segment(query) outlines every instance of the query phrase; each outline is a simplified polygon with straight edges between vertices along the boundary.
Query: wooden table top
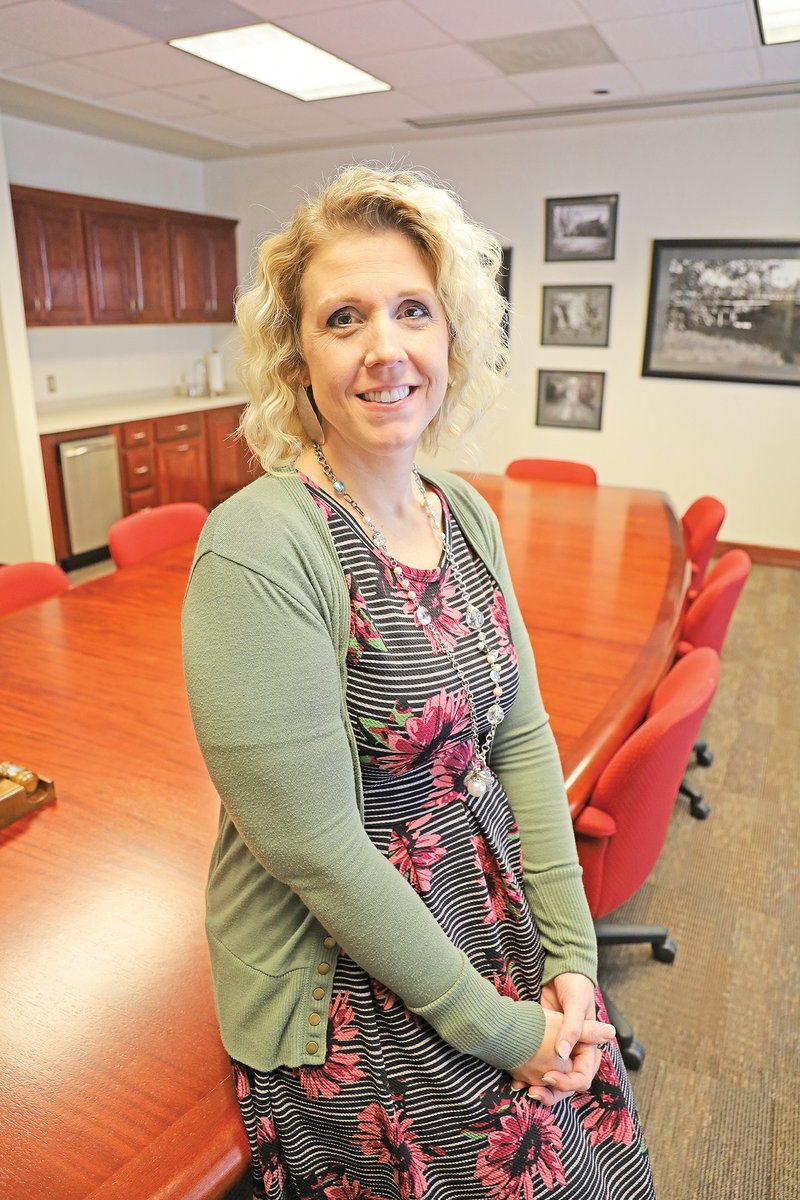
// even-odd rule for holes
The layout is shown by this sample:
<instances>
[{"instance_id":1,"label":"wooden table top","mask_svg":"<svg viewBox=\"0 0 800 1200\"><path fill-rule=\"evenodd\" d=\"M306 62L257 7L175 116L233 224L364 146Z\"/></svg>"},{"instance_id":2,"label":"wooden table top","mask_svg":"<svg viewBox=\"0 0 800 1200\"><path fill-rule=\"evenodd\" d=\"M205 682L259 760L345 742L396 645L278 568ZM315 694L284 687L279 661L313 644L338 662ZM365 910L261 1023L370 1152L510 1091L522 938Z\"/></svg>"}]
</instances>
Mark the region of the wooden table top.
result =
<instances>
[{"instance_id":1,"label":"wooden table top","mask_svg":"<svg viewBox=\"0 0 800 1200\"><path fill-rule=\"evenodd\" d=\"M189 1200L217 1200L243 1172L249 1156L213 1011L203 927L203 890L219 805L195 743L182 682L178 619L192 548L182 547L132 569L106 576L0 621L0 652L5 686L0 755L55 778L58 802L0 832L0 1111L4 1128L0 1158L0 1195L29 1200ZM682 544L676 520L658 493L531 483L482 476L475 481L500 516L512 572L537 655L542 685L568 777L572 804L578 808L603 762L637 721L672 652L683 590Z\"/></svg>"}]
</instances>

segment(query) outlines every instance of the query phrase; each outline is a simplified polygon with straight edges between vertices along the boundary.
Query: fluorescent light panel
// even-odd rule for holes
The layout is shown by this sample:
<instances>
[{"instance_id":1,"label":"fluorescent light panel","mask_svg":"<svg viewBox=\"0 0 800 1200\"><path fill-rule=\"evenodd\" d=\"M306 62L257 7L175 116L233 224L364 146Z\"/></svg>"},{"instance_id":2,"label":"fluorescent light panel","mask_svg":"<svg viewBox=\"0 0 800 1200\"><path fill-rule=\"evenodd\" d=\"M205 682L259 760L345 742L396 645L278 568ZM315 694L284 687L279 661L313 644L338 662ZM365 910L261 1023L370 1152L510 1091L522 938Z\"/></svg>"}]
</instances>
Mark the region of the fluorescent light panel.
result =
<instances>
[{"instance_id":1,"label":"fluorescent light panel","mask_svg":"<svg viewBox=\"0 0 800 1200\"><path fill-rule=\"evenodd\" d=\"M174 39L169 44L219 66L305 101L370 93L391 90L390 85L271 23L260 23L196 36Z\"/></svg>"},{"instance_id":2,"label":"fluorescent light panel","mask_svg":"<svg viewBox=\"0 0 800 1200\"><path fill-rule=\"evenodd\" d=\"M796 0L755 0L761 29L763 43L768 45L800 41L800 3Z\"/></svg>"}]
</instances>

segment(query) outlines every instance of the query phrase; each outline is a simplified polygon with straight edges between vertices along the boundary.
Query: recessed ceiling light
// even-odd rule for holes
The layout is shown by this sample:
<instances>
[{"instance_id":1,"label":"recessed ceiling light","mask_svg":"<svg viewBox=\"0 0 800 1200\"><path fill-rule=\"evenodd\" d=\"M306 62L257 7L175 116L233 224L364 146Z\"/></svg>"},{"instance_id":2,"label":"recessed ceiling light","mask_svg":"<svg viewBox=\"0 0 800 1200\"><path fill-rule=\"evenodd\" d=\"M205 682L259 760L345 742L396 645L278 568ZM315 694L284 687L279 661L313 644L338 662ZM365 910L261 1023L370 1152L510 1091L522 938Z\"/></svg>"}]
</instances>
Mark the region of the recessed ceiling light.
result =
<instances>
[{"instance_id":1,"label":"recessed ceiling light","mask_svg":"<svg viewBox=\"0 0 800 1200\"><path fill-rule=\"evenodd\" d=\"M800 3L796 0L756 0L756 8L760 27L762 42L766 45L800 41Z\"/></svg>"},{"instance_id":2,"label":"recessed ceiling light","mask_svg":"<svg viewBox=\"0 0 800 1200\"><path fill-rule=\"evenodd\" d=\"M370 93L391 90L390 85L271 23L260 23L211 33L170 40L170 45L234 72L305 101Z\"/></svg>"}]
</instances>

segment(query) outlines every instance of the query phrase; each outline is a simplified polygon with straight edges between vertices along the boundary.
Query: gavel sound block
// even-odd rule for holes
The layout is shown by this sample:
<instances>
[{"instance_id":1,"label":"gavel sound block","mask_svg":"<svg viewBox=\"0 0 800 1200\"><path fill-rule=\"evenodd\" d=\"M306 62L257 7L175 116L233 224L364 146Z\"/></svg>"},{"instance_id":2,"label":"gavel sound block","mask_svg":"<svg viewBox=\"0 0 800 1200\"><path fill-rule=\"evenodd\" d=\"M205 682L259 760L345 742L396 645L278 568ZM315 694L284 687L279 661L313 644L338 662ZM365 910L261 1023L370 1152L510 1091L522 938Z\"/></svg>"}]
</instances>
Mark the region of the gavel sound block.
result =
<instances>
[{"instance_id":1,"label":"gavel sound block","mask_svg":"<svg viewBox=\"0 0 800 1200\"><path fill-rule=\"evenodd\" d=\"M10 762L0 762L0 830L55 800L55 791L53 781Z\"/></svg>"}]
</instances>

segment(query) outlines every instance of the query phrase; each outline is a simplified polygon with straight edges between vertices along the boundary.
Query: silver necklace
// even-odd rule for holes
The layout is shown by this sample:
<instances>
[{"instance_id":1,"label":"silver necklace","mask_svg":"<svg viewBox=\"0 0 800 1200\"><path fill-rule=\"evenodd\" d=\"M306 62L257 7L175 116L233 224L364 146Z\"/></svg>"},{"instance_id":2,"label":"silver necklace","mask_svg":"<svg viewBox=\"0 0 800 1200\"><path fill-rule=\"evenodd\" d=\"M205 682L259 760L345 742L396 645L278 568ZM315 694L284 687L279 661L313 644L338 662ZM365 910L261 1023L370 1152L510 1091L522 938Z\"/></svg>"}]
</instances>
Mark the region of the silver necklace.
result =
<instances>
[{"instance_id":1,"label":"silver necklace","mask_svg":"<svg viewBox=\"0 0 800 1200\"><path fill-rule=\"evenodd\" d=\"M503 693L498 651L489 648L482 630L486 617L472 602L462 573L455 559L445 531L440 530L415 463L412 469L421 497L422 504L437 541L441 542L446 561L466 602L464 622L469 629L477 633L477 648L484 656L489 672L494 700L486 714L490 728L481 748L476 705L470 684L454 654L447 646L434 624L432 632L440 648L458 676L467 697L472 737L473 757L465 778L466 790L475 797L481 797L486 791L492 778L487 761L497 729L505 714L499 700ZM366 526L374 546L384 553L399 587L408 600L416 603L419 599L401 564L388 552L386 538L346 488L345 482L335 475L318 442L314 444L315 454L335 493L351 506ZM418 602L414 615L421 626L429 626L432 621L431 612Z\"/></svg>"}]
</instances>

